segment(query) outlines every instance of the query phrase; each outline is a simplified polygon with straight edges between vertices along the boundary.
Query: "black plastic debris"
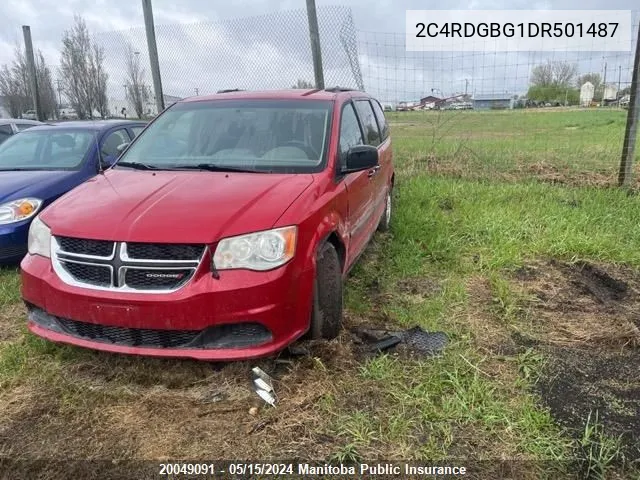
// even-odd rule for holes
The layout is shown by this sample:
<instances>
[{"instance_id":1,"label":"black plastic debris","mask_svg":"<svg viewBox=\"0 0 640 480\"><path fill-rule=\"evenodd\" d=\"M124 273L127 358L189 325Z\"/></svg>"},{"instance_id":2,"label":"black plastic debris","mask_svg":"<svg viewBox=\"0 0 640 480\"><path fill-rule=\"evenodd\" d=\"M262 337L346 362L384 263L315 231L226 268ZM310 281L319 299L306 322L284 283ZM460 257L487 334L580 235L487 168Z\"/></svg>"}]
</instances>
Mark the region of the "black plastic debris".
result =
<instances>
[{"instance_id":1,"label":"black plastic debris","mask_svg":"<svg viewBox=\"0 0 640 480\"><path fill-rule=\"evenodd\" d=\"M428 332L419 327L414 327L404 332L404 336L403 341L409 349L417 353L428 356L434 355L442 351L448 343L448 336L443 332Z\"/></svg>"},{"instance_id":2,"label":"black plastic debris","mask_svg":"<svg viewBox=\"0 0 640 480\"><path fill-rule=\"evenodd\" d=\"M424 356L432 356L441 352L449 342L448 336L443 332L428 332L417 326L403 331L393 331L366 329L360 329L355 332L362 342L368 345L370 351L377 353L397 348L416 354Z\"/></svg>"},{"instance_id":3,"label":"black plastic debris","mask_svg":"<svg viewBox=\"0 0 640 480\"><path fill-rule=\"evenodd\" d=\"M390 348L394 347L403 341L400 336L392 335L388 335L381 339L377 341L373 344L372 349L373 350L381 352Z\"/></svg>"}]
</instances>

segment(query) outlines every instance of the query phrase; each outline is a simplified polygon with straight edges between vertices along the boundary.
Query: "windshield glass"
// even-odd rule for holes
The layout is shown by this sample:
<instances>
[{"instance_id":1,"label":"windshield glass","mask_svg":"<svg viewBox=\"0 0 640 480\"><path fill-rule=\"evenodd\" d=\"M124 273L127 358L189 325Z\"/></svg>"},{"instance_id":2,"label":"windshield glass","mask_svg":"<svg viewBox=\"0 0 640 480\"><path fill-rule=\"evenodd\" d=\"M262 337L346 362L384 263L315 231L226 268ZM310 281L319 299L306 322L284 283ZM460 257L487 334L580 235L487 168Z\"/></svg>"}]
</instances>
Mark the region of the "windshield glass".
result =
<instances>
[{"instance_id":1,"label":"windshield glass","mask_svg":"<svg viewBox=\"0 0 640 480\"><path fill-rule=\"evenodd\" d=\"M120 158L123 168L139 162L149 167L163 169L204 167L247 171L299 173L317 171L322 168L325 155L331 108L331 102L323 101L253 100L221 100L178 103L166 111L143 132Z\"/></svg>"},{"instance_id":2,"label":"windshield glass","mask_svg":"<svg viewBox=\"0 0 640 480\"><path fill-rule=\"evenodd\" d=\"M90 145L94 142L94 132L83 130L48 130L36 131L29 129L15 135L0 145L0 170L70 170L79 169Z\"/></svg>"}]
</instances>

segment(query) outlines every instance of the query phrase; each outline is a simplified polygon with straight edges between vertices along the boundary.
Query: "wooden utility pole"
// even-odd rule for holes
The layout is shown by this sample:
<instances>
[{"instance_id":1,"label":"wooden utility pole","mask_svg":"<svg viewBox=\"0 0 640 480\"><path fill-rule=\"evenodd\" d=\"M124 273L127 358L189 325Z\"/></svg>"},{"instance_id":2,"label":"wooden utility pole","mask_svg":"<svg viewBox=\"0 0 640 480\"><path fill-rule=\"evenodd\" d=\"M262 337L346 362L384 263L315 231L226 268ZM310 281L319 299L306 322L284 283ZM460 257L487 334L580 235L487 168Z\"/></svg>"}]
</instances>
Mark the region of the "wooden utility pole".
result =
<instances>
[{"instance_id":1,"label":"wooden utility pole","mask_svg":"<svg viewBox=\"0 0 640 480\"><path fill-rule=\"evenodd\" d=\"M34 56L30 27L30 26L24 25L22 26L25 45L26 58L31 84L31 90L34 109L36 112L37 120L44 121L43 115L38 86L37 77L37 73Z\"/></svg>"},{"instance_id":2,"label":"wooden utility pole","mask_svg":"<svg viewBox=\"0 0 640 480\"><path fill-rule=\"evenodd\" d=\"M162 88L156 39L152 7L151 0L142 0L142 3L144 18L148 49L152 76L155 94L157 113L161 113L164 109L164 98Z\"/></svg>"},{"instance_id":3,"label":"wooden utility pole","mask_svg":"<svg viewBox=\"0 0 640 480\"><path fill-rule=\"evenodd\" d=\"M309 29L315 80L315 85L317 89L325 89L324 82L321 49L315 0L306 0Z\"/></svg>"}]
</instances>

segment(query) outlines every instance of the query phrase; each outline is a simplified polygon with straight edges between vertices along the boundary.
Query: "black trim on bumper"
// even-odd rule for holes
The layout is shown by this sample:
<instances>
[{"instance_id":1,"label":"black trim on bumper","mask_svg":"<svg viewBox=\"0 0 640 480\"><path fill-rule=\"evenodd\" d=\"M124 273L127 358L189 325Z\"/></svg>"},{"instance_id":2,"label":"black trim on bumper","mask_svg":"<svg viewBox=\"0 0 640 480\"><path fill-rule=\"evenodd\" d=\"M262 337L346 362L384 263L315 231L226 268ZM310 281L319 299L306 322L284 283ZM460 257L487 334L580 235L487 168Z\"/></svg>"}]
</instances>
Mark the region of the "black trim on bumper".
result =
<instances>
[{"instance_id":1,"label":"black trim on bumper","mask_svg":"<svg viewBox=\"0 0 640 480\"><path fill-rule=\"evenodd\" d=\"M86 340L109 344L126 346L169 349L173 348L188 349L208 349L245 348L257 346L272 341L272 334L266 327L258 323L241 323L227 324L209 327L203 330L183 330L147 329L110 326L77 321L54 316L35 306L27 303L28 319L42 327L55 332Z\"/></svg>"}]
</instances>

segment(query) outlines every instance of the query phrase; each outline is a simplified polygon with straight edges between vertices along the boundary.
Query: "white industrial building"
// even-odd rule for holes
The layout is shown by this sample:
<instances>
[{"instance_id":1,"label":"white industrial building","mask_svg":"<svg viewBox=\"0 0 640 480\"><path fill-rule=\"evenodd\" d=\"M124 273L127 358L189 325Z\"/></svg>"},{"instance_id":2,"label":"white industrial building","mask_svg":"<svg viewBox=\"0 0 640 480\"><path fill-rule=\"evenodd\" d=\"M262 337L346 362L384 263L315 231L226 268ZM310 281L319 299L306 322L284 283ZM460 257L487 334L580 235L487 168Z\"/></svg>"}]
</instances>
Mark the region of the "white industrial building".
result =
<instances>
[{"instance_id":1,"label":"white industrial building","mask_svg":"<svg viewBox=\"0 0 640 480\"><path fill-rule=\"evenodd\" d=\"M581 86L580 91L580 105L584 107L590 106L593 100L595 91L595 87L592 83L587 81Z\"/></svg>"}]
</instances>

